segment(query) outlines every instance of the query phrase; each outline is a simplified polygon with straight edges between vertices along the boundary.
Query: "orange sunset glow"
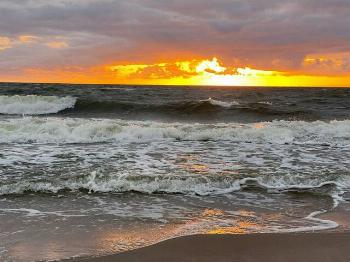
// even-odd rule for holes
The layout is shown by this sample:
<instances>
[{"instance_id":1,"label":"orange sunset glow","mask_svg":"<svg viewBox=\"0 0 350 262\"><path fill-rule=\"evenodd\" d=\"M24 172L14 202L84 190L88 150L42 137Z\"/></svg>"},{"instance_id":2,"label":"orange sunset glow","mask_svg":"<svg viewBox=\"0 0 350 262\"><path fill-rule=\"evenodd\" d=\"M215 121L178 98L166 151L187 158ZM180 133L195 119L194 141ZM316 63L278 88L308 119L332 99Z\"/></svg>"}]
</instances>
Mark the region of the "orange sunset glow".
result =
<instances>
[{"instance_id":1,"label":"orange sunset glow","mask_svg":"<svg viewBox=\"0 0 350 262\"><path fill-rule=\"evenodd\" d=\"M96 66L91 68L69 67L47 70L39 68L28 68L23 71L23 75L14 78L5 76L3 77L4 81L54 83L63 82L61 83L92 84L129 84L152 85L197 85L220 86L343 86L347 87L350 80L350 76L336 75L308 75L307 73L299 72L276 71L255 69L248 67L226 67L216 57L209 59L172 62L164 62L152 64L117 64ZM47 43L54 48L59 48L64 44L58 43ZM307 64L316 63L316 60L308 58L303 61ZM321 62L326 60L320 59Z\"/></svg>"}]
</instances>

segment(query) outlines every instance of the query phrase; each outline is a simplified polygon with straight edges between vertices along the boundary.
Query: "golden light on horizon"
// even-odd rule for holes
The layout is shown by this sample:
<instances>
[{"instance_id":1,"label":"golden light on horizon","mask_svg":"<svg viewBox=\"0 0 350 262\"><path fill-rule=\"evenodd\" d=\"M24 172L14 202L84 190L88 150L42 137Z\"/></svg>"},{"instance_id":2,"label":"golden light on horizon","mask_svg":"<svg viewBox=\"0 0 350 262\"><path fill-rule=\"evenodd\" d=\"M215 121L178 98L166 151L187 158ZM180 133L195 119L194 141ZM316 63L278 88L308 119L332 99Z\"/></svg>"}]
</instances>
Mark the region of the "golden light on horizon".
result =
<instances>
[{"instance_id":1,"label":"golden light on horizon","mask_svg":"<svg viewBox=\"0 0 350 262\"><path fill-rule=\"evenodd\" d=\"M196 67L196 72L199 73L209 72L220 73L224 72L228 69L225 67L221 66L217 58L215 57L211 60L204 60L199 63ZM186 63L185 61L184 63Z\"/></svg>"},{"instance_id":2,"label":"golden light on horizon","mask_svg":"<svg viewBox=\"0 0 350 262\"><path fill-rule=\"evenodd\" d=\"M180 60L173 62L145 63L123 63L117 62L109 64L95 66L90 68L74 66L52 69L30 68L23 71L23 74L16 74L16 77L9 77L8 82L31 82L54 83L99 84L164 85L218 86L274 86L278 87L289 86L296 86L305 87L309 86L332 87L350 87L350 76L344 75L321 75L319 74L311 75L301 72L289 72L251 68L247 66L243 67L237 67L225 65L219 58L214 57L209 59ZM310 56L304 59L305 67L311 63L329 63L331 58L319 58ZM67 48L68 44L57 43L53 45L52 48ZM2 81L6 82L7 78L2 76ZM335 56L332 61L337 61ZM5 47L6 41L3 41Z\"/></svg>"},{"instance_id":3,"label":"golden light on horizon","mask_svg":"<svg viewBox=\"0 0 350 262\"><path fill-rule=\"evenodd\" d=\"M142 82L142 80L146 82L151 79L153 83L158 84L185 85L196 85L231 86L236 86L259 85L259 83L265 76L272 76L283 75L283 73L278 72L253 69L248 67L240 68L225 67L216 57L210 59L186 61L179 61L171 63L147 64L116 65L108 66L107 69L115 72L117 77L133 79Z\"/></svg>"},{"instance_id":4,"label":"golden light on horizon","mask_svg":"<svg viewBox=\"0 0 350 262\"><path fill-rule=\"evenodd\" d=\"M263 70L246 67L234 67L224 66L218 58L214 57L210 59L185 61L167 62L169 63L143 64L113 65L105 67L110 71L115 73L115 77L120 79L124 83L140 84L173 85L193 85L216 86L338 86L348 86L350 78L345 76L330 76L308 75L297 73L269 70Z\"/></svg>"}]
</instances>

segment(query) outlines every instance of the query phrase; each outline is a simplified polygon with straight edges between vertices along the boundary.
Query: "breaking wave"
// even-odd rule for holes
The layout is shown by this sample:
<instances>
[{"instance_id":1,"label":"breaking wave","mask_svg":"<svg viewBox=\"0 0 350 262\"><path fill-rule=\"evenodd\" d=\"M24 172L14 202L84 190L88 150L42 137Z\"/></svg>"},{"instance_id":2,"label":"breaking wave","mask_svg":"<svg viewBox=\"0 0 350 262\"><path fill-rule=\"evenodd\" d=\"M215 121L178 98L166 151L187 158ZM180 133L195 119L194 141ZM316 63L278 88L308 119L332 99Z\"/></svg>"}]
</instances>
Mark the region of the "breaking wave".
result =
<instances>
[{"instance_id":1,"label":"breaking wave","mask_svg":"<svg viewBox=\"0 0 350 262\"><path fill-rule=\"evenodd\" d=\"M76 98L70 97L44 96L29 95L25 96L16 95L14 96L0 96L0 114L21 115L35 115L50 114L57 113L61 111L69 108L73 108L76 102Z\"/></svg>"},{"instance_id":2,"label":"breaking wave","mask_svg":"<svg viewBox=\"0 0 350 262\"><path fill-rule=\"evenodd\" d=\"M230 102L226 102L209 98L204 100L197 100L181 101L166 103L138 103L127 101L109 101L87 100L78 100L76 105L74 108L74 113L93 112L118 112L131 111L143 113L148 112L155 113L153 112L162 113L183 113L198 114L213 111L218 111L222 110L233 109L236 105L239 110L241 105L236 101Z\"/></svg>"},{"instance_id":3,"label":"breaking wave","mask_svg":"<svg viewBox=\"0 0 350 262\"><path fill-rule=\"evenodd\" d=\"M67 114L74 116L84 116L100 114L103 116L110 114L115 115L119 118L123 116L129 119L130 115L138 116L141 115L152 116L157 118L162 117L169 117L172 119L182 118L185 116L195 119L211 119L212 115L219 115L225 119L234 119L246 115L250 116L255 115L259 117L263 116L273 118L283 119L283 117L289 117L293 116L302 119L304 115L311 114L294 108L285 108L273 107L271 103L267 102L251 103L232 100L233 101L224 101L211 98L200 100L186 100L167 102L155 102L153 103L148 100L137 102L128 99L115 101L106 99L102 100L92 98L90 99L67 96L61 96L18 95L8 96L4 95L0 97L0 114L13 115L33 115L56 114L64 115Z\"/></svg>"},{"instance_id":4,"label":"breaking wave","mask_svg":"<svg viewBox=\"0 0 350 262\"><path fill-rule=\"evenodd\" d=\"M190 100L186 99L171 101L162 100L154 102L149 98L144 100L134 101L130 99L109 100L107 99L100 100L96 99L79 98L74 107L60 112L59 115L80 116L84 117L88 116L95 117L100 116L104 117L109 116L126 119L148 119L150 120L155 119L187 121L205 121L207 120L216 122L225 121L238 122L251 122L255 120L267 121L284 119L289 120L305 120L307 121L320 119L318 113L308 109L291 106L283 106L266 101L256 102L252 102L237 100L222 100L211 98L206 99Z\"/></svg>"},{"instance_id":5,"label":"breaking wave","mask_svg":"<svg viewBox=\"0 0 350 262\"><path fill-rule=\"evenodd\" d=\"M229 108L236 105L240 105L240 103L235 101L231 102L228 102L217 100L210 98L209 99L203 100L200 102L205 102L209 103L214 106L219 106L225 108Z\"/></svg>"},{"instance_id":6,"label":"breaking wave","mask_svg":"<svg viewBox=\"0 0 350 262\"><path fill-rule=\"evenodd\" d=\"M57 193L61 191L86 191L90 193L104 193L111 192L115 193L136 192L148 194L171 194L202 195L200 196L211 195L225 194L252 188L259 188L274 192L272 193L293 191L310 192L319 191L317 194L324 193L330 196L340 198L337 194L341 194L350 188L350 177L346 175L330 178L319 177L299 179L295 182L280 176L268 176L240 178L228 175L224 176L207 176L203 177L199 176L189 175L184 176L171 174L167 175L153 175L155 176L141 175L107 174L95 172L82 177L73 177L66 180L50 181L21 181L16 183L0 185L0 195L21 194L28 192Z\"/></svg>"},{"instance_id":7,"label":"breaking wave","mask_svg":"<svg viewBox=\"0 0 350 262\"><path fill-rule=\"evenodd\" d=\"M137 141L154 141L168 139L176 140L199 141L224 141L237 142L260 143L287 144L289 143L350 146L350 120L325 122L325 121L306 122L304 121L281 121L263 122L248 124L229 123L215 124L203 124L163 123L148 121L143 122L137 121L97 119L23 117L25 118L6 119L0 120L0 143L32 142L41 143L85 143Z\"/></svg>"}]
</instances>

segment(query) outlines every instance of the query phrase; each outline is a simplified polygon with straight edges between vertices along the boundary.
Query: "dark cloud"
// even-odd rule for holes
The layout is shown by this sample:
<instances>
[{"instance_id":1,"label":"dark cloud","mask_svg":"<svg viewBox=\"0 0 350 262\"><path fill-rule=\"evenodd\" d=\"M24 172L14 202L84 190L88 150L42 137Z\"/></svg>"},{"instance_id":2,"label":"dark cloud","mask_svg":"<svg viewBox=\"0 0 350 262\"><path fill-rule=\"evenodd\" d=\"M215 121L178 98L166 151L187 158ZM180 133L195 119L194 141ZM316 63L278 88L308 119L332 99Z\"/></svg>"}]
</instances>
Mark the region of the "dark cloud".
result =
<instances>
[{"instance_id":1,"label":"dark cloud","mask_svg":"<svg viewBox=\"0 0 350 262\"><path fill-rule=\"evenodd\" d=\"M289 70L301 67L305 56L309 54L340 52L350 52L350 0L292 0L288 1L266 0L147 0L130 0L126 1L112 0L1 0L0 5L0 36L15 40L20 35L34 35L50 41L60 36L67 44L67 48L56 49L48 47L45 43L26 45L14 44L13 48L0 51L0 68L33 67L43 65L50 67L74 65L86 66L113 61L132 61L153 62L157 59L181 53L201 57L219 56L228 64L240 63L260 68Z\"/></svg>"}]
</instances>

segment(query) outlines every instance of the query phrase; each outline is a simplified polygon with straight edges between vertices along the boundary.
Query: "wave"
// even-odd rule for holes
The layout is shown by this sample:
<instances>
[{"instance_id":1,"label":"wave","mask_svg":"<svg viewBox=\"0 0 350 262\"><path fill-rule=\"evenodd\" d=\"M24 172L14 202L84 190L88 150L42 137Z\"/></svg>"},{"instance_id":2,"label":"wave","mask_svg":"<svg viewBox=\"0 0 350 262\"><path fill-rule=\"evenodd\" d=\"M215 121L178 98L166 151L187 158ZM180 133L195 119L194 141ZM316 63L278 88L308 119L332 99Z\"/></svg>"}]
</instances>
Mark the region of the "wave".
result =
<instances>
[{"instance_id":1,"label":"wave","mask_svg":"<svg viewBox=\"0 0 350 262\"><path fill-rule=\"evenodd\" d=\"M223 101L210 98L202 100L188 100L176 101L165 103L154 103L147 101L140 102L130 101L129 99L109 100L78 98L67 96L63 97L55 96L23 95L4 96L4 95L0 97L0 114L15 115L25 115L64 114L77 115L81 114L85 116L91 114L100 114L104 116L110 114L128 117L133 114L136 117L141 115L144 116L162 117L167 116L175 119L180 118L189 118L212 119L214 115L220 118L229 119L244 118L244 114L271 117L295 116L302 115L306 112L296 110L295 108L286 109L274 108L271 103L266 102L250 103L243 103L236 101Z\"/></svg>"},{"instance_id":2,"label":"wave","mask_svg":"<svg viewBox=\"0 0 350 262\"><path fill-rule=\"evenodd\" d=\"M167 102L159 102L153 103L148 101L134 102L127 99L121 99L117 101L85 99L77 99L75 107L60 112L60 114L77 115L92 115L99 114L103 116L110 114L128 119L132 118L136 119L145 118L150 119L169 118L174 120L178 119L205 120L211 120L218 121L222 120L229 121L235 121L251 119L261 119L265 120L282 119L298 119L302 120L319 119L317 113L294 107L273 105L271 102L259 102L223 101L210 98L202 100L186 100Z\"/></svg>"},{"instance_id":3,"label":"wave","mask_svg":"<svg viewBox=\"0 0 350 262\"><path fill-rule=\"evenodd\" d=\"M155 141L159 140L200 141L225 141L255 143L288 144L292 143L299 144L310 144L327 145L350 146L350 120L325 122L323 121L307 122L303 121L283 121L261 122L249 124L228 123L216 124L201 124L163 123L148 121L135 121L117 120L97 119L63 118L52 117L48 118L34 117L23 117L25 118L6 119L0 120L0 143L34 142L37 143L92 143L105 142L118 143L134 141Z\"/></svg>"},{"instance_id":4,"label":"wave","mask_svg":"<svg viewBox=\"0 0 350 262\"><path fill-rule=\"evenodd\" d=\"M210 98L208 99L199 101L202 102L207 102L214 106L219 106L225 108L229 108L236 105L240 105L240 103L235 101L231 102L228 102L217 100Z\"/></svg>"},{"instance_id":5,"label":"wave","mask_svg":"<svg viewBox=\"0 0 350 262\"><path fill-rule=\"evenodd\" d=\"M141 112L174 113L189 113L194 114L198 113L229 109L240 104L237 102L226 102L210 98L203 100L186 101L182 101L167 103L141 103L126 101L109 101L87 100L78 100L76 105L73 111L77 113L82 112L117 112L130 111Z\"/></svg>"},{"instance_id":6,"label":"wave","mask_svg":"<svg viewBox=\"0 0 350 262\"><path fill-rule=\"evenodd\" d=\"M50 114L57 113L61 111L69 108L73 108L76 102L76 98L70 97L44 96L29 95L25 96L16 95L14 96L0 96L0 114L23 115L33 115Z\"/></svg>"},{"instance_id":7,"label":"wave","mask_svg":"<svg viewBox=\"0 0 350 262\"><path fill-rule=\"evenodd\" d=\"M257 103L259 104L266 105L271 105L269 106L273 105L273 103L268 101L261 101Z\"/></svg>"},{"instance_id":8,"label":"wave","mask_svg":"<svg viewBox=\"0 0 350 262\"><path fill-rule=\"evenodd\" d=\"M266 190L273 193L282 192L293 192L297 191L306 192L314 192L319 190L318 194L325 192L325 194L331 197L336 196L335 191L342 193L350 188L350 177L345 175L338 177L334 180L329 181L321 177L311 179L307 178L293 182L280 176L276 176L239 178L232 176L204 176L176 175L172 174L166 175L155 175L151 176L147 175L105 174L94 171L85 176L79 177L72 177L66 180L50 181L22 181L15 183L0 184L0 195L23 194L27 192L57 193L61 191L85 191L91 193L106 193L110 192L115 193L136 192L148 194L173 194L196 195L214 195L225 194L245 190L251 188L258 188Z\"/></svg>"}]
</instances>

